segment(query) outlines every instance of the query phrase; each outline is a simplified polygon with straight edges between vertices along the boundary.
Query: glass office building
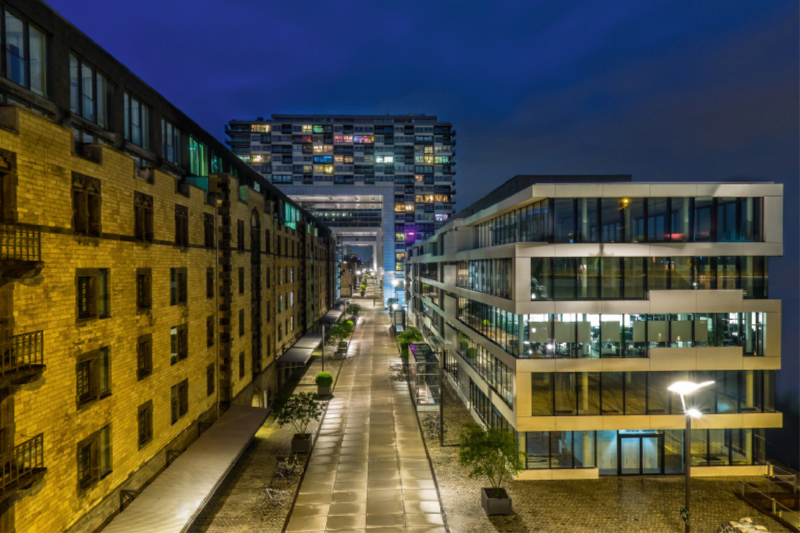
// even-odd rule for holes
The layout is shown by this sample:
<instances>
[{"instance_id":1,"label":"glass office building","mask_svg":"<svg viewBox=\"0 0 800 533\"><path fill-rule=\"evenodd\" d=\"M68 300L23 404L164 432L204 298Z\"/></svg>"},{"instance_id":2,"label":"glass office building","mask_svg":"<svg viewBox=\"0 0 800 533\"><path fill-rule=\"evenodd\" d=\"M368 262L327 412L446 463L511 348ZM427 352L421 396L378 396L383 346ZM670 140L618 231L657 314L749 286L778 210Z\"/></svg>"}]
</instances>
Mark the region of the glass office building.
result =
<instances>
[{"instance_id":1,"label":"glass office building","mask_svg":"<svg viewBox=\"0 0 800 533\"><path fill-rule=\"evenodd\" d=\"M782 185L771 183L707 183L653 184L632 182L630 176L517 176L472 206L454 215L434 236L413 246L406 271L412 320L441 352L448 378L457 387L477 421L513 431L527 460L520 479L560 479L593 478L604 475L681 474L684 462L684 416L680 398L666 390L673 381L715 381L688 400L704 414L692 432L693 475L707 476L760 474L765 471L765 430L782 425L782 415L775 410L775 372L780 370L781 301L769 297L769 257L782 256Z\"/></svg>"}]
</instances>

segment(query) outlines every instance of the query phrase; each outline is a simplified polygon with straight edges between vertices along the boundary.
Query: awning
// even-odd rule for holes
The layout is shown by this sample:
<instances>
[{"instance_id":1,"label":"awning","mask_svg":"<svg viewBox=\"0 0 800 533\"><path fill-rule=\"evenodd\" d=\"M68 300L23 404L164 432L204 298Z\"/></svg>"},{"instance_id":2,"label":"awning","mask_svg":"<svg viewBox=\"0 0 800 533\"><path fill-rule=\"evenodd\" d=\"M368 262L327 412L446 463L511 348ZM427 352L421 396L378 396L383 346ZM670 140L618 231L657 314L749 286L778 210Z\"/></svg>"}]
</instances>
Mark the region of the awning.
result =
<instances>
[{"instance_id":1,"label":"awning","mask_svg":"<svg viewBox=\"0 0 800 533\"><path fill-rule=\"evenodd\" d=\"M323 321L328 322L336 322L344 312L340 309L335 308L328 311L322 318Z\"/></svg>"},{"instance_id":2,"label":"awning","mask_svg":"<svg viewBox=\"0 0 800 533\"><path fill-rule=\"evenodd\" d=\"M234 405L226 412L165 470L121 513L115 517L109 525L104 528L104 533L182 533L188 530L193 520L208 502L266 419L269 411L261 408Z\"/></svg>"},{"instance_id":3,"label":"awning","mask_svg":"<svg viewBox=\"0 0 800 533\"><path fill-rule=\"evenodd\" d=\"M306 364L311 357L313 352L322 342L322 333L309 333L304 336L281 356L278 361L282 363L299 363Z\"/></svg>"}]
</instances>

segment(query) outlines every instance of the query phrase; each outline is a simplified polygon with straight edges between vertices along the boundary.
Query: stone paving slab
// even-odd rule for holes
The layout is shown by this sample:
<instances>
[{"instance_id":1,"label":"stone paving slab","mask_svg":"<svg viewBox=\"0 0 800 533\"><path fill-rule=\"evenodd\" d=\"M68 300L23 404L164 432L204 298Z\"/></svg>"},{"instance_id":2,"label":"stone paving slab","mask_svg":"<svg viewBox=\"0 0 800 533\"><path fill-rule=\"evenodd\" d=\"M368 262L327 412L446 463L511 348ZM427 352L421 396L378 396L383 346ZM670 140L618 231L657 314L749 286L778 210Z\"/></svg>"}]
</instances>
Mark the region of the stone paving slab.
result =
<instances>
[{"instance_id":1,"label":"stone paving slab","mask_svg":"<svg viewBox=\"0 0 800 533\"><path fill-rule=\"evenodd\" d=\"M286 531L291 533L338 531L380 533L445 533L444 519L407 384L404 380L392 380L389 369L391 363L400 361L395 342L389 331L389 319L378 302L374 307L368 300L358 300L363 307L362 317L351 341L354 357L343 366L325 417L293 510Z\"/></svg>"}]
</instances>

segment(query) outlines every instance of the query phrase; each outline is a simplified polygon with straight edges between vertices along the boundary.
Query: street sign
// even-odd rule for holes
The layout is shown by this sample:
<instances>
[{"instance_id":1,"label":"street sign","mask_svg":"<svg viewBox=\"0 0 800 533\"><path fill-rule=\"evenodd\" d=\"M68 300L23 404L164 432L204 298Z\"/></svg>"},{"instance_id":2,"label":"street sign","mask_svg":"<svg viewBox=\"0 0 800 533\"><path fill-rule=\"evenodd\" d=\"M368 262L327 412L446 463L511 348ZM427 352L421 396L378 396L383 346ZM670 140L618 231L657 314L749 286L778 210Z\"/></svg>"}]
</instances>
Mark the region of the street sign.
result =
<instances>
[{"instance_id":1,"label":"street sign","mask_svg":"<svg viewBox=\"0 0 800 533\"><path fill-rule=\"evenodd\" d=\"M681 517L684 522L688 522L689 518L689 511L683 507L680 508L680 513Z\"/></svg>"}]
</instances>

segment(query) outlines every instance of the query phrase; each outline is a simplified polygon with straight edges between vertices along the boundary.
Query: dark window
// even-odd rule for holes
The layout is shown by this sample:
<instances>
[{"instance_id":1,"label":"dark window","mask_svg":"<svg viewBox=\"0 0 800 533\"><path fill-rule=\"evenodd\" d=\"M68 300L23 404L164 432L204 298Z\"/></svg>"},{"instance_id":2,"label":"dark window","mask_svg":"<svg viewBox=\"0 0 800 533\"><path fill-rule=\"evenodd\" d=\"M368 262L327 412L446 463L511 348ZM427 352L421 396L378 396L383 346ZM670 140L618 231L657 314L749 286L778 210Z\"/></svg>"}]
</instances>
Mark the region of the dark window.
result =
<instances>
[{"instance_id":1,"label":"dark window","mask_svg":"<svg viewBox=\"0 0 800 533\"><path fill-rule=\"evenodd\" d=\"M239 335L240 337L244 336L245 332L245 314L244 309L240 309L239 312Z\"/></svg>"},{"instance_id":2,"label":"dark window","mask_svg":"<svg viewBox=\"0 0 800 533\"><path fill-rule=\"evenodd\" d=\"M237 220L237 249L241 252L245 250L245 235L244 220Z\"/></svg>"},{"instance_id":3,"label":"dark window","mask_svg":"<svg viewBox=\"0 0 800 533\"><path fill-rule=\"evenodd\" d=\"M171 421L173 425L183 416L188 412L188 379L187 379L171 387Z\"/></svg>"},{"instance_id":4,"label":"dark window","mask_svg":"<svg viewBox=\"0 0 800 533\"><path fill-rule=\"evenodd\" d=\"M109 424L78 443L77 448L77 464L79 489L86 489L111 472L112 466L111 428Z\"/></svg>"},{"instance_id":5,"label":"dark window","mask_svg":"<svg viewBox=\"0 0 800 533\"><path fill-rule=\"evenodd\" d=\"M162 118L161 123L162 151L162 155L164 159L176 165L180 165L181 149L181 133L178 128L168 121Z\"/></svg>"},{"instance_id":6,"label":"dark window","mask_svg":"<svg viewBox=\"0 0 800 533\"><path fill-rule=\"evenodd\" d=\"M668 198L647 198L647 232L648 242L665 242L670 240Z\"/></svg>"},{"instance_id":7,"label":"dark window","mask_svg":"<svg viewBox=\"0 0 800 533\"><path fill-rule=\"evenodd\" d=\"M78 404L85 404L107 396L111 394L110 387L110 367L109 348L105 347L82 355L78 357L76 369L77 397Z\"/></svg>"},{"instance_id":8,"label":"dark window","mask_svg":"<svg viewBox=\"0 0 800 533\"><path fill-rule=\"evenodd\" d=\"M149 149L150 124L150 108L137 97L125 92L124 95L124 135L126 140L145 149Z\"/></svg>"},{"instance_id":9,"label":"dark window","mask_svg":"<svg viewBox=\"0 0 800 533\"><path fill-rule=\"evenodd\" d=\"M170 268L170 305L184 304L187 303L188 294L187 281L187 268Z\"/></svg>"},{"instance_id":10,"label":"dark window","mask_svg":"<svg viewBox=\"0 0 800 533\"><path fill-rule=\"evenodd\" d=\"M554 242L561 243L568 243L575 242L575 216L574 199L570 198L556 198L554 201ZM495 236L494 240L497 240L497 236Z\"/></svg>"},{"instance_id":11,"label":"dark window","mask_svg":"<svg viewBox=\"0 0 800 533\"><path fill-rule=\"evenodd\" d=\"M287 256L288 256L289 252L289 244L288 237L284 237L284 251Z\"/></svg>"},{"instance_id":12,"label":"dark window","mask_svg":"<svg viewBox=\"0 0 800 533\"><path fill-rule=\"evenodd\" d=\"M577 222L578 222L576 242L598 242L599 238L599 219L598 198L578 198L576 202L577 204Z\"/></svg>"},{"instance_id":13,"label":"dark window","mask_svg":"<svg viewBox=\"0 0 800 533\"><path fill-rule=\"evenodd\" d=\"M625 204L624 200L616 198L600 198L601 206L601 242L623 242L624 216L623 216Z\"/></svg>"},{"instance_id":14,"label":"dark window","mask_svg":"<svg viewBox=\"0 0 800 533\"><path fill-rule=\"evenodd\" d=\"M76 273L76 302L78 319L103 318L110 316L110 277L108 269L78 269Z\"/></svg>"},{"instance_id":15,"label":"dark window","mask_svg":"<svg viewBox=\"0 0 800 533\"><path fill-rule=\"evenodd\" d=\"M137 268L136 287L137 308L140 310L148 309L152 307L152 277L150 268Z\"/></svg>"},{"instance_id":16,"label":"dark window","mask_svg":"<svg viewBox=\"0 0 800 533\"><path fill-rule=\"evenodd\" d=\"M171 338L171 355L170 362L172 366L179 361L188 358L188 324L184 324L178 326L172 327L170 332Z\"/></svg>"},{"instance_id":17,"label":"dark window","mask_svg":"<svg viewBox=\"0 0 800 533\"><path fill-rule=\"evenodd\" d=\"M107 127L108 109L108 99L109 86L104 75L71 53L69 60L70 74L70 110L88 120L97 124L102 127Z\"/></svg>"},{"instance_id":18,"label":"dark window","mask_svg":"<svg viewBox=\"0 0 800 533\"><path fill-rule=\"evenodd\" d=\"M245 354L243 350L239 355L239 377L240 379L244 377L245 373Z\"/></svg>"},{"instance_id":19,"label":"dark window","mask_svg":"<svg viewBox=\"0 0 800 533\"><path fill-rule=\"evenodd\" d=\"M207 346L210 347L214 345L215 338L214 331L214 316L208 316L207 319Z\"/></svg>"},{"instance_id":20,"label":"dark window","mask_svg":"<svg viewBox=\"0 0 800 533\"><path fill-rule=\"evenodd\" d=\"M239 294L244 294L245 290L245 277L244 268L239 266L238 275Z\"/></svg>"},{"instance_id":21,"label":"dark window","mask_svg":"<svg viewBox=\"0 0 800 533\"><path fill-rule=\"evenodd\" d=\"M5 67L5 77L41 96L45 96L46 86L46 36L34 27L6 10L4 23Z\"/></svg>"},{"instance_id":22,"label":"dark window","mask_svg":"<svg viewBox=\"0 0 800 533\"><path fill-rule=\"evenodd\" d=\"M207 268L206 284L206 288L207 298L214 298L214 270L212 266Z\"/></svg>"},{"instance_id":23,"label":"dark window","mask_svg":"<svg viewBox=\"0 0 800 533\"><path fill-rule=\"evenodd\" d=\"M72 226L74 231L80 234L98 236L101 234L101 187L100 180L75 173L73 173L72 190L73 213Z\"/></svg>"},{"instance_id":24,"label":"dark window","mask_svg":"<svg viewBox=\"0 0 800 533\"><path fill-rule=\"evenodd\" d=\"M646 199L642 198L635 198L629 199L625 198L621 200L624 205L625 227L625 242L640 243L647 242L646 207Z\"/></svg>"},{"instance_id":25,"label":"dark window","mask_svg":"<svg viewBox=\"0 0 800 533\"><path fill-rule=\"evenodd\" d=\"M709 197L694 198L693 225L694 223L693 237L694 242L710 242L714 240L713 230L714 216L713 218L714 199Z\"/></svg>"},{"instance_id":26,"label":"dark window","mask_svg":"<svg viewBox=\"0 0 800 533\"><path fill-rule=\"evenodd\" d=\"M154 238L153 196L135 192L134 197L135 226L134 235L136 240L141 241L153 242Z\"/></svg>"},{"instance_id":27,"label":"dark window","mask_svg":"<svg viewBox=\"0 0 800 533\"><path fill-rule=\"evenodd\" d=\"M152 335L150 334L139 336L137 343L137 377L140 380L152 373Z\"/></svg>"},{"instance_id":28,"label":"dark window","mask_svg":"<svg viewBox=\"0 0 800 533\"><path fill-rule=\"evenodd\" d=\"M204 246L207 248L215 248L214 223L214 215L209 213L204 213Z\"/></svg>"},{"instance_id":29,"label":"dark window","mask_svg":"<svg viewBox=\"0 0 800 533\"><path fill-rule=\"evenodd\" d=\"M183 247L189 247L189 216L188 207L180 205L175 205L175 240L176 246Z\"/></svg>"},{"instance_id":30,"label":"dark window","mask_svg":"<svg viewBox=\"0 0 800 533\"><path fill-rule=\"evenodd\" d=\"M266 288L269 289L271 288L271 269L270 267L266 267L266 273L265 277L266 283Z\"/></svg>"},{"instance_id":31,"label":"dark window","mask_svg":"<svg viewBox=\"0 0 800 533\"><path fill-rule=\"evenodd\" d=\"M210 363L207 367L207 397L213 394L215 390L215 368L214 363Z\"/></svg>"},{"instance_id":32,"label":"dark window","mask_svg":"<svg viewBox=\"0 0 800 533\"><path fill-rule=\"evenodd\" d=\"M276 239L276 251L277 255L281 255L281 241L282 243L280 236L277 236Z\"/></svg>"},{"instance_id":33,"label":"dark window","mask_svg":"<svg viewBox=\"0 0 800 533\"><path fill-rule=\"evenodd\" d=\"M265 241L266 245L265 251L268 253L271 253L271 233L269 229L266 230L266 237Z\"/></svg>"},{"instance_id":34,"label":"dark window","mask_svg":"<svg viewBox=\"0 0 800 533\"><path fill-rule=\"evenodd\" d=\"M138 409L138 423L139 447L140 449L151 441L153 437L153 416L152 399L144 404L140 405Z\"/></svg>"}]
</instances>

